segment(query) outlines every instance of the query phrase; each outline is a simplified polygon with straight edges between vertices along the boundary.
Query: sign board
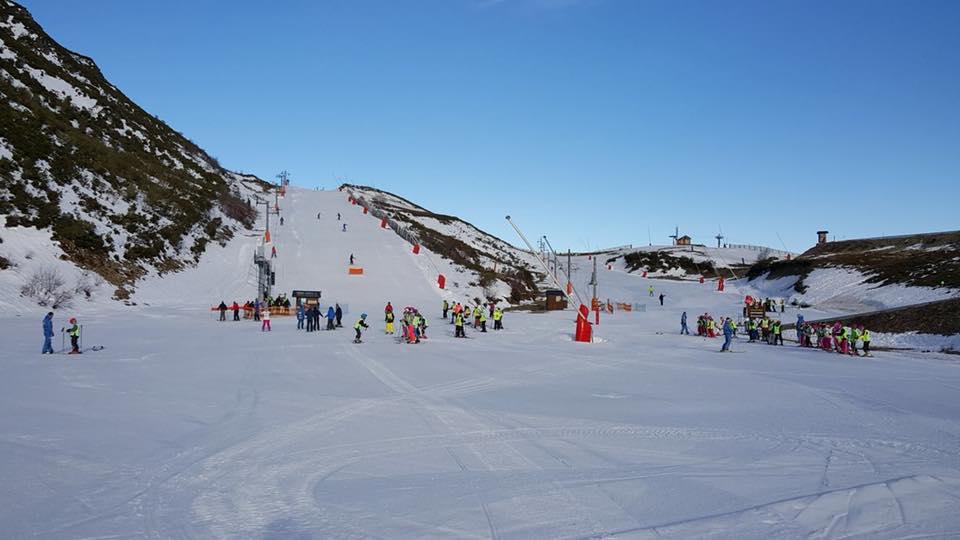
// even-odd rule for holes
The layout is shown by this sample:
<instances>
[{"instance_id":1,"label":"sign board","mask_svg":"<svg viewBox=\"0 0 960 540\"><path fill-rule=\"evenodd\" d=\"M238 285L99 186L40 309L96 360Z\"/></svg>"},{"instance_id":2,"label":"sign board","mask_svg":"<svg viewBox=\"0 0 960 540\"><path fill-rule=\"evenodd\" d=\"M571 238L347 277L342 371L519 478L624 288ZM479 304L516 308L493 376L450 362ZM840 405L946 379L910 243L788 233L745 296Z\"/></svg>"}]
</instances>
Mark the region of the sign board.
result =
<instances>
[{"instance_id":1,"label":"sign board","mask_svg":"<svg viewBox=\"0 0 960 540\"><path fill-rule=\"evenodd\" d=\"M313 291L297 290L292 291L292 296L296 298L307 299L317 299L321 298L321 291Z\"/></svg>"},{"instance_id":2,"label":"sign board","mask_svg":"<svg viewBox=\"0 0 960 540\"><path fill-rule=\"evenodd\" d=\"M748 318L759 319L763 319L766 315L763 305L750 305L745 308L746 315Z\"/></svg>"}]
</instances>

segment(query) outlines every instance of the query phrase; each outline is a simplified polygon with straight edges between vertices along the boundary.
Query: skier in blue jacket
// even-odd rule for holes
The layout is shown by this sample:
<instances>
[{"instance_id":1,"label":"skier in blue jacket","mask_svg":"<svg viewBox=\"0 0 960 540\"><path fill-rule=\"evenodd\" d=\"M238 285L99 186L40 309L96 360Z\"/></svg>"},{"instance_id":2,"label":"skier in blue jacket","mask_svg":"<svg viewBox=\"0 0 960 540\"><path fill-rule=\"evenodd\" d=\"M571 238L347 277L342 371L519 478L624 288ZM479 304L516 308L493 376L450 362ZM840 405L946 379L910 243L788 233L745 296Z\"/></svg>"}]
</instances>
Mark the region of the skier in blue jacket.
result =
<instances>
[{"instance_id":1,"label":"skier in blue jacket","mask_svg":"<svg viewBox=\"0 0 960 540\"><path fill-rule=\"evenodd\" d=\"M326 316L327 320L327 330L335 330L335 310L333 306L329 306Z\"/></svg>"},{"instance_id":2,"label":"skier in blue jacket","mask_svg":"<svg viewBox=\"0 0 960 540\"><path fill-rule=\"evenodd\" d=\"M44 318L42 323L44 340L43 348L41 354L47 353L52 354L54 353L51 342L54 335L52 320L54 313L49 311Z\"/></svg>"},{"instance_id":3,"label":"skier in blue jacket","mask_svg":"<svg viewBox=\"0 0 960 540\"><path fill-rule=\"evenodd\" d=\"M297 330L304 329L305 314L305 310L303 304L298 304L296 312L297 324Z\"/></svg>"},{"instance_id":4,"label":"skier in blue jacket","mask_svg":"<svg viewBox=\"0 0 960 540\"><path fill-rule=\"evenodd\" d=\"M732 339L734 332L733 323L732 319L728 318L724 321L723 327L724 343L722 347L721 352L729 352Z\"/></svg>"},{"instance_id":5,"label":"skier in blue jacket","mask_svg":"<svg viewBox=\"0 0 960 540\"><path fill-rule=\"evenodd\" d=\"M682 314L681 319L681 335L685 334L689 336L689 332L687 324L687 314L685 310Z\"/></svg>"}]
</instances>

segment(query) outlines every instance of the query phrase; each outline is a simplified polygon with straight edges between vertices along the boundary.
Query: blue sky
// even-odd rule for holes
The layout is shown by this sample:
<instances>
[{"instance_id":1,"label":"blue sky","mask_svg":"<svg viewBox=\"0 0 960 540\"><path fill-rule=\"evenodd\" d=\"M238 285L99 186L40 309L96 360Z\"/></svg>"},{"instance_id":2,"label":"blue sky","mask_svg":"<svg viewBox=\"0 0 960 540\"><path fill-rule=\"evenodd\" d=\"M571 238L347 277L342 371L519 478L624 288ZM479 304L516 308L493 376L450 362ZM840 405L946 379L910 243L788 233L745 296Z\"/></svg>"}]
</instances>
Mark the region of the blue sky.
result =
<instances>
[{"instance_id":1,"label":"blue sky","mask_svg":"<svg viewBox=\"0 0 960 540\"><path fill-rule=\"evenodd\" d=\"M392 191L437 212L456 215L515 244L520 241L502 217L509 213L531 238L545 233L558 250L649 243L667 243L675 225L699 242L711 243L720 226L730 242L761 244L801 251L813 244L816 229L827 228L839 238L957 229L960 184L960 1L865 0L799 1L479 0L212 2L175 0L163 2L23 0L45 30L67 48L93 57L109 79L137 103L192 139L227 166L269 179L285 168L298 185L334 188L338 177Z\"/></svg>"}]
</instances>

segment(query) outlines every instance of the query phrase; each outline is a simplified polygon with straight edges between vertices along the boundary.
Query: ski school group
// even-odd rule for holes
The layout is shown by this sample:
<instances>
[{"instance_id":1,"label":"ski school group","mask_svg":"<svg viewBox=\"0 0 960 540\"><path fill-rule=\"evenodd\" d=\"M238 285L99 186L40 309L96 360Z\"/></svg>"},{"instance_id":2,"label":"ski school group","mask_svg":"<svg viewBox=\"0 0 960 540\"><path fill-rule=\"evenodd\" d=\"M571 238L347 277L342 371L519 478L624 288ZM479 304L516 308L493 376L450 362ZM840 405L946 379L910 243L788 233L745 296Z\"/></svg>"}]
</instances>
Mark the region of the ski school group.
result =
<instances>
[{"instance_id":1,"label":"ski school group","mask_svg":"<svg viewBox=\"0 0 960 540\"><path fill-rule=\"evenodd\" d=\"M492 302L485 308L478 303L472 308L466 303L442 301L442 316L454 326L454 338L466 338L465 327L470 324L469 320L472 316L472 327L482 333L487 333L487 320L493 320L493 330L502 330L503 310ZM396 334L398 342L420 343L422 339L426 339L427 319L416 307L409 306L404 308L398 323L392 304L388 301L384 309L385 334ZM289 309L289 301L272 302L268 299L265 303L258 300L240 305L236 302L229 306L223 301L214 309L219 312L219 321L227 321L227 311L233 311L233 321L241 321L240 310L244 312L243 319L261 322L261 332L271 332L271 309L280 309L285 316ZM343 310L338 303L328 308L324 317L318 304L308 304L297 303L295 310L298 330L312 332L321 330L321 317L326 319L326 330L334 330L342 327ZM356 333L354 343L362 343L362 330L370 327L366 322L368 315L363 312L353 326Z\"/></svg>"},{"instance_id":2,"label":"ski school group","mask_svg":"<svg viewBox=\"0 0 960 540\"><path fill-rule=\"evenodd\" d=\"M862 324L844 325L838 321L831 324L805 321L803 315L798 315L796 326L798 346L809 348L817 348L823 351L855 356L861 356L857 343L862 345L863 356L873 356L870 352L871 334ZM738 324L732 317L720 318L719 326L707 312L697 317L697 336L713 338L722 334L725 339L720 352L731 352L732 338L737 338ZM746 325L750 343L764 342L770 345L784 345L782 324L779 319L764 317L760 320L748 318ZM681 335L689 335L687 324L687 312L681 314ZM813 344L816 336L816 345Z\"/></svg>"}]
</instances>

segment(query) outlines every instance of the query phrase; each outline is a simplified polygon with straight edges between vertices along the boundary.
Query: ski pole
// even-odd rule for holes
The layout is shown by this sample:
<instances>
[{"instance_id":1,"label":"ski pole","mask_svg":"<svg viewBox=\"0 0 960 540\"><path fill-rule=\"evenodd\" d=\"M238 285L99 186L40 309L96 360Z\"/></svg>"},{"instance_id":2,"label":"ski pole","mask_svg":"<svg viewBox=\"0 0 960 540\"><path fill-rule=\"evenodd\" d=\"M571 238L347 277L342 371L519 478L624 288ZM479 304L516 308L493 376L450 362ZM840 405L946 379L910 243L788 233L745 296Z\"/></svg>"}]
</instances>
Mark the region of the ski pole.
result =
<instances>
[{"instance_id":1,"label":"ski pole","mask_svg":"<svg viewBox=\"0 0 960 540\"><path fill-rule=\"evenodd\" d=\"M63 326L61 329L61 348L60 352L63 353L65 350L65 334Z\"/></svg>"}]
</instances>

